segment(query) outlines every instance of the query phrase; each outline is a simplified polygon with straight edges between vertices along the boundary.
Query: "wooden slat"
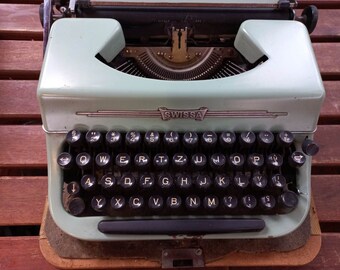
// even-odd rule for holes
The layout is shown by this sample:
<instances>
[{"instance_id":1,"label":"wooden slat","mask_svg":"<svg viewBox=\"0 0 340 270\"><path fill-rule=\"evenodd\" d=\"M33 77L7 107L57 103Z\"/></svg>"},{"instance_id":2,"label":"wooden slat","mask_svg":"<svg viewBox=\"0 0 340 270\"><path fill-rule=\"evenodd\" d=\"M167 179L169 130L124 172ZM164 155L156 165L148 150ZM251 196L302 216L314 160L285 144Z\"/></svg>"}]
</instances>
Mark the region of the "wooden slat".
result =
<instances>
[{"instance_id":1,"label":"wooden slat","mask_svg":"<svg viewBox=\"0 0 340 270\"><path fill-rule=\"evenodd\" d=\"M326 91L326 97L320 113L320 122L323 123L327 123L331 122L336 123L340 120L340 81L327 81L323 83Z\"/></svg>"},{"instance_id":2,"label":"wooden slat","mask_svg":"<svg viewBox=\"0 0 340 270\"><path fill-rule=\"evenodd\" d=\"M339 194L340 190L340 175L320 175L316 176L312 176L312 190L315 204L320 222L335 222L340 223L340 207L336 207L340 205L340 198Z\"/></svg>"},{"instance_id":3,"label":"wooden slat","mask_svg":"<svg viewBox=\"0 0 340 270\"><path fill-rule=\"evenodd\" d=\"M311 35L313 41L314 40L327 40L335 42L333 41L339 40L340 36L340 29L339 27L335 27L336 25L340 25L340 11L339 9L331 10L324 10L320 9L319 12L319 16L317 25L315 29ZM301 11L300 10L295 13L299 16L301 15Z\"/></svg>"},{"instance_id":4,"label":"wooden slat","mask_svg":"<svg viewBox=\"0 0 340 270\"><path fill-rule=\"evenodd\" d=\"M2 176L0 179L0 196L1 200L0 209L0 226L32 225L37 225L41 223L44 206L47 194L47 177L35 177L31 176L25 177L8 177Z\"/></svg>"},{"instance_id":5,"label":"wooden slat","mask_svg":"<svg viewBox=\"0 0 340 270\"><path fill-rule=\"evenodd\" d=\"M22 41L4 40L0 40L0 51L4 53L5 52L6 57L2 57L0 64L0 78L2 77L11 79L17 76L27 79L37 79L40 72L42 61L42 41Z\"/></svg>"},{"instance_id":6,"label":"wooden slat","mask_svg":"<svg viewBox=\"0 0 340 270\"><path fill-rule=\"evenodd\" d=\"M41 126L0 126L0 167L18 167L22 168L33 167L46 167L46 155L45 138L44 133Z\"/></svg>"},{"instance_id":7,"label":"wooden slat","mask_svg":"<svg viewBox=\"0 0 340 270\"><path fill-rule=\"evenodd\" d=\"M28 81L6 80L0 80L0 118L5 118L30 119L40 119L40 112L37 99L36 92L38 81Z\"/></svg>"},{"instance_id":8,"label":"wooden slat","mask_svg":"<svg viewBox=\"0 0 340 270\"><path fill-rule=\"evenodd\" d=\"M329 126L318 126L315 136L315 140L319 145L321 150L317 155L313 157L313 166L325 166L330 167L328 166L339 167L340 165L340 144L337 143L340 132L340 126Z\"/></svg>"},{"instance_id":9,"label":"wooden slat","mask_svg":"<svg viewBox=\"0 0 340 270\"><path fill-rule=\"evenodd\" d=\"M41 126L4 126L0 126L0 149L3 149L0 153L0 167L46 167L45 138ZM340 131L340 125L327 125L323 126L319 126L315 138L319 145L321 150L313 159L313 166L333 166L340 167L340 144L338 143L331 144L328 142L337 142Z\"/></svg>"},{"instance_id":10,"label":"wooden slat","mask_svg":"<svg viewBox=\"0 0 340 270\"><path fill-rule=\"evenodd\" d=\"M336 61L340 58L340 43L314 43L313 46L314 50L320 70L320 71L323 76L327 76L340 78L340 65L335 65Z\"/></svg>"},{"instance_id":11,"label":"wooden slat","mask_svg":"<svg viewBox=\"0 0 340 270\"><path fill-rule=\"evenodd\" d=\"M35 270L39 269L44 270L51 270L56 269L47 262L40 252L38 236L27 236L25 237L0 237L0 269L6 270L10 269L13 270L20 270L24 269L29 270Z\"/></svg>"},{"instance_id":12,"label":"wooden slat","mask_svg":"<svg viewBox=\"0 0 340 270\"><path fill-rule=\"evenodd\" d=\"M39 5L30 5L4 4L0 4L0 16L1 20L0 27L0 39L38 39L42 40L42 28L39 17Z\"/></svg>"},{"instance_id":13,"label":"wooden slat","mask_svg":"<svg viewBox=\"0 0 340 270\"><path fill-rule=\"evenodd\" d=\"M297 0L299 7L304 7L310 5L314 5L318 7L319 8L339 8L340 6L340 1L338 0Z\"/></svg>"},{"instance_id":14,"label":"wooden slat","mask_svg":"<svg viewBox=\"0 0 340 270\"><path fill-rule=\"evenodd\" d=\"M281 270L289 270L287 269L296 270L319 270L323 269L332 270L336 270L340 269L340 234L330 233L322 234L322 242L321 249L319 253L315 259L310 263L304 266L296 267L272 267L268 268L260 267L251 268L251 270L266 270L270 269ZM249 268L243 267L238 267L236 268L232 267L228 270L249 270Z\"/></svg>"}]
</instances>

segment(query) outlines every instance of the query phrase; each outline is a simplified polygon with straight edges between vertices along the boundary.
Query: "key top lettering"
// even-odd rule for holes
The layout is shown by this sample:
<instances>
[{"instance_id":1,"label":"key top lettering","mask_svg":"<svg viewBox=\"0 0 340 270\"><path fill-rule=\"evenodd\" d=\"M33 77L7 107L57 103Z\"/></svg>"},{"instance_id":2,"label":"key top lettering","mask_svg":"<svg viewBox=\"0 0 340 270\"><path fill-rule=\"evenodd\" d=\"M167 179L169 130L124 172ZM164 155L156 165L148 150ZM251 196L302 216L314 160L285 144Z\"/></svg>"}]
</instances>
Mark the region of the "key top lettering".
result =
<instances>
[{"instance_id":1,"label":"key top lettering","mask_svg":"<svg viewBox=\"0 0 340 270\"><path fill-rule=\"evenodd\" d=\"M171 206L178 205L178 198L176 197L171 197L171 201L170 204Z\"/></svg>"}]
</instances>

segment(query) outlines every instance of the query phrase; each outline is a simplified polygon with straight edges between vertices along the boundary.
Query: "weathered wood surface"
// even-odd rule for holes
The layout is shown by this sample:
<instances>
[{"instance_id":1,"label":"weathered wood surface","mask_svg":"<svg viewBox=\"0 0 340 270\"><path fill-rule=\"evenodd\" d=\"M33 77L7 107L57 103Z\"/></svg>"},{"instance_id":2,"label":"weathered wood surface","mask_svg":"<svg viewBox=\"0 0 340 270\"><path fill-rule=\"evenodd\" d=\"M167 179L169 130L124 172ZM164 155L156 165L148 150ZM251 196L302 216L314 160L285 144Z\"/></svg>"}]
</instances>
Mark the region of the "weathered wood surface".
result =
<instances>
[{"instance_id":1,"label":"weathered wood surface","mask_svg":"<svg viewBox=\"0 0 340 270\"><path fill-rule=\"evenodd\" d=\"M0 161L0 229L4 226L16 226L39 225L47 192L45 138L41 126L39 108L36 97L37 80L39 75L42 62L42 29L39 21L38 6L42 0L0 0ZM340 208L340 157L340 145L339 141L340 125L340 0L299 0L299 8L311 4L319 6L319 21L317 27L311 36L316 56L324 82L327 95L321 114L318 128L315 138L320 145L321 151L313 160L313 168L312 187L316 206L321 226L323 230L321 251L315 260L307 266L289 269L340 269ZM40 253L39 247L38 236L18 236L0 237L0 269L56 269L47 263ZM295 13L301 15L301 9Z\"/></svg>"}]
</instances>

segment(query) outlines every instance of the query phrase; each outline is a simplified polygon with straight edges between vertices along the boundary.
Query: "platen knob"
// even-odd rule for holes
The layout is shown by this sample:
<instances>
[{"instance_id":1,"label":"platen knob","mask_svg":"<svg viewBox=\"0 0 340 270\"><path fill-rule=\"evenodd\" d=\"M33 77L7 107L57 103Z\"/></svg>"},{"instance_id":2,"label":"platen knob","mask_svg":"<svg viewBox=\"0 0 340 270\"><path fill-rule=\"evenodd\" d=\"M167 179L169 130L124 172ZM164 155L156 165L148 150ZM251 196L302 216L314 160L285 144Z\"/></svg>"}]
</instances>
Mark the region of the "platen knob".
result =
<instances>
[{"instance_id":1,"label":"platen knob","mask_svg":"<svg viewBox=\"0 0 340 270\"><path fill-rule=\"evenodd\" d=\"M317 154L319 151L319 146L313 141L309 139L305 139L302 145L302 149L305 154L309 156L313 156Z\"/></svg>"}]
</instances>

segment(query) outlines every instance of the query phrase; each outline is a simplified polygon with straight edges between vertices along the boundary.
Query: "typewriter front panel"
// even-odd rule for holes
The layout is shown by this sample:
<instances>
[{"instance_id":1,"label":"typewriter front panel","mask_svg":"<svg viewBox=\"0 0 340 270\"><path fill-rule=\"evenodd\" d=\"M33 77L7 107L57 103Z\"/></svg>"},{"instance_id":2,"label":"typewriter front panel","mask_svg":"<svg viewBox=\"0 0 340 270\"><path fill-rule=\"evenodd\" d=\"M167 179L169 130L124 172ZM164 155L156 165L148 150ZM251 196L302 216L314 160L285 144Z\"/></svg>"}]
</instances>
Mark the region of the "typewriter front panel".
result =
<instances>
[{"instance_id":1,"label":"typewriter front panel","mask_svg":"<svg viewBox=\"0 0 340 270\"><path fill-rule=\"evenodd\" d=\"M220 79L193 81L168 81L137 77L118 71L99 61L96 55L100 54L107 61L111 61L124 47L124 39L118 23L113 20L65 20L56 21L53 26L40 80L38 94L43 115L44 128L46 132L49 164L49 198L51 213L58 226L66 232L78 238L92 240L173 239L174 235L167 233L151 235L141 234L136 235L103 233L98 230L98 224L105 220L173 220L180 219L193 220L201 218L212 220L238 218L249 220L255 218L264 221L265 227L258 231L199 234L205 238L265 238L282 236L294 230L303 222L309 211L310 197L310 176L311 158L302 154L302 145L306 138L312 139L324 93L314 56L305 27L296 22L276 22L250 21L243 24L235 41L235 46L251 63L265 55L268 59L254 68L238 75ZM164 215L149 211L139 212L127 211L128 215L98 210L94 215L75 212L73 216L64 209L72 212L70 205L64 205L68 187L73 194L81 183L83 176L90 174L100 179L104 173L103 168L93 172L97 150L88 145L91 139L80 146L81 150L68 145L65 140L73 131L85 136L89 132L103 138L111 131L118 132L124 137L123 144L127 142L129 132L136 132L145 137L147 131L158 132L163 142L159 153L168 153L172 162L170 166L175 178L178 173L190 173L193 178L198 176L195 169L171 168L179 165L174 162L175 154L184 152L190 160L205 147L200 145L196 152L185 148L182 141L178 149L166 149L164 143L167 132L178 133L182 140L186 132L196 132L202 142L205 132L210 132L220 138L225 131L236 133L237 141L247 143L249 133L259 138L261 130L274 135L273 148L261 149L267 164L260 166L270 181L275 175L272 171L279 173L282 168L274 168L282 150L284 162L288 163L289 155L297 152L295 162L303 160L303 164L294 164L287 175L288 181L283 185L288 193L287 198L280 193L275 199L278 204L287 201L295 206L286 213L266 214L266 211L233 213L229 211L205 212L203 204L199 208L206 214L202 216L201 211L185 212L168 212ZM242 188L243 182L238 174L253 179L255 171L249 169L249 164L238 167L232 161L240 158L230 158L239 152L246 161L251 154L258 154L258 141L249 148L238 145L233 151L224 149L220 140L212 151L208 149L206 155L210 160L213 154L220 154L231 162L216 170L229 173L233 184ZM62 167L70 160L68 154L74 155L72 159L86 160L87 154L92 155L90 168L66 169ZM115 174L119 161L126 161L126 157L116 159L118 155L130 151L125 144L121 151L106 151L113 160L106 172ZM291 131L294 138L294 146L277 148L281 131ZM123 175L128 171L120 170L116 176L118 190L124 187ZM136 194L122 193L133 205L134 197L143 194L143 190L135 189ZM246 206L254 197L245 197L244 189L239 200ZM145 152L146 147L128 153L135 162L137 154ZM135 167L130 172L141 182L141 173ZM90 198L85 204L77 198L76 205L90 207L92 199ZM147 154L153 160L159 151L151 150ZM108 149L107 142L102 141L99 149ZM85 176L83 185L92 181L91 177ZM200 190L199 200L203 201L207 198ZM185 193L181 198L184 202L190 194ZM146 195L145 200L160 194ZM87 192L84 186L80 187L81 193ZM176 237L188 237L177 232ZM198 198L192 197L189 202L195 202ZM99 179L94 179L93 184L98 185ZM101 197L96 197L93 202L100 201ZM249 186L248 192L257 188ZM210 202L214 201L216 197L209 197ZM180 182L186 184L187 180L183 178ZM292 170L296 173L290 180ZM273 179L272 185L280 181ZM204 170L215 166L210 164ZM255 199L260 202L261 196ZM104 28L108 31L98 31ZM216 177L214 172L210 177ZM218 201L223 201L224 195Z\"/></svg>"}]
</instances>

